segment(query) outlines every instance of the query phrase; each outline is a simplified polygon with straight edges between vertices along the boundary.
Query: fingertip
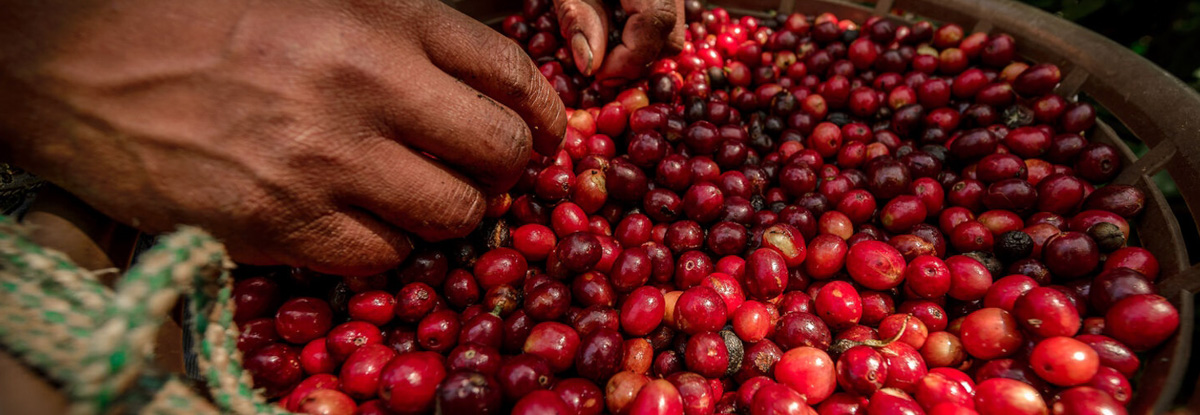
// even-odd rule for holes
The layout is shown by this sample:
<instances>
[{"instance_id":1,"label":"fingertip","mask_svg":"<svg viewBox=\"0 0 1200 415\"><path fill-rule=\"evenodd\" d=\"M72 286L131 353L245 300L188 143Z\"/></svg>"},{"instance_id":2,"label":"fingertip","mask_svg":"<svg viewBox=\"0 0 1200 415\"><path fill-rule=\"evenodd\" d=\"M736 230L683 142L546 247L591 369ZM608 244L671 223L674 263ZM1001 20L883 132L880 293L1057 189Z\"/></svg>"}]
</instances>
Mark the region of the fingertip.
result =
<instances>
[{"instance_id":1,"label":"fingertip","mask_svg":"<svg viewBox=\"0 0 1200 415\"><path fill-rule=\"evenodd\" d=\"M687 23L685 18L686 14L686 8L683 0L674 0L675 12L676 19L673 29L668 38L668 42L666 46L667 52L673 55L682 51L686 40Z\"/></svg>"},{"instance_id":2,"label":"fingertip","mask_svg":"<svg viewBox=\"0 0 1200 415\"><path fill-rule=\"evenodd\" d=\"M541 101L546 103L546 108L543 109L547 121L544 126L537 123L529 123L533 139L533 150L542 156L552 157L558 152L558 148L566 131L567 123L566 110L565 106L554 91L550 88L549 92L552 96L548 99ZM518 161L526 164L527 159Z\"/></svg>"},{"instance_id":3,"label":"fingertip","mask_svg":"<svg viewBox=\"0 0 1200 415\"><path fill-rule=\"evenodd\" d=\"M677 27L677 29L672 31L668 37L665 45L664 43L663 54L666 55L677 55L683 50L686 40L686 33L685 35L686 28L682 27Z\"/></svg>"},{"instance_id":4,"label":"fingertip","mask_svg":"<svg viewBox=\"0 0 1200 415\"><path fill-rule=\"evenodd\" d=\"M544 134L547 136L535 144L540 144L540 148L537 149L538 153L547 157L552 157L557 154L558 150L565 133L567 120L565 114L565 109L560 108L562 115L556 117L551 129Z\"/></svg>"},{"instance_id":5,"label":"fingertip","mask_svg":"<svg viewBox=\"0 0 1200 415\"><path fill-rule=\"evenodd\" d=\"M678 54L683 50L685 43L684 37L682 35L677 37L673 37L669 44L671 54Z\"/></svg>"},{"instance_id":6,"label":"fingertip","mask_svg":"<svg viewBox=\"0 0 1200 415\"><path fill-rule=\"evenodd\" d=\"M576 32L572 37L570 42L574 60L579 71L585 76L591 76L595 70L593 66L595 55L585 35L581 32Z\"/></svg>"}]
</instances>

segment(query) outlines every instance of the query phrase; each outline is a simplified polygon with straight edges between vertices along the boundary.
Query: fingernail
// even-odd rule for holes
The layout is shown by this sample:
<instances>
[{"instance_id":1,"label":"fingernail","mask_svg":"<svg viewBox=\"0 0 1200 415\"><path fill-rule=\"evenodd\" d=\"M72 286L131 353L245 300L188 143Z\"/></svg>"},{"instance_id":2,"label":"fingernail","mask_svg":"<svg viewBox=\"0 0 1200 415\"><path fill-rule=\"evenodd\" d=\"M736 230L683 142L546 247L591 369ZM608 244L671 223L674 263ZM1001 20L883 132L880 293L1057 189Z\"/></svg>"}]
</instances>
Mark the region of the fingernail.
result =
<instances>
[{"instance_id":1,"label":"fingernail","mask_svg":"<svg viewBox=\"0 0 1200 415\"><path fill-rule=\"evenodd\" d=\"M581 32L577 32L572 36L571 43L571 47L578 66L579 63L586 63L581 68L581 72L586 76L592 75L593 67L593 55L589 44L586 38Z\"/></svg>"}]
</instances>

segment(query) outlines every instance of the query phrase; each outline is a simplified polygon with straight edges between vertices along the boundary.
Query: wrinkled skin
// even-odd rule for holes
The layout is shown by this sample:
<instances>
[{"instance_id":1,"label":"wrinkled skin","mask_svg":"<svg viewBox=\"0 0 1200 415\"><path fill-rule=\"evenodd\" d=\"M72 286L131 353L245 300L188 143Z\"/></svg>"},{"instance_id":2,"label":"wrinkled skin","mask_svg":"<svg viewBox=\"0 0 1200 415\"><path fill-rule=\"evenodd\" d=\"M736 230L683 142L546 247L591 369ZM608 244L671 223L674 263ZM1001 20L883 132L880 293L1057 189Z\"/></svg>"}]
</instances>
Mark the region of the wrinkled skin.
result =
<instances>
[{"instance_id":1,"label":"wrinkled skin","mask_svg":"<svg viewBox=\"0 0 1200 415\"><path fill-rule=\"evenodd\" d=\"M199 225L223 240L236 261L253 264L289 264L328 273L364 276L396 266L409 254L416 238L434 241L466 235L481 221L487 194L505 191L515 183L533 151L552 155L567 124L562 103L518 44L436 0L398 0L389 2L281 1L158 2L149 0L96 0L84 2L11 2L0 20L0 161L15 163L61 186L101 212L147 232L165 232L183 224ZM594 50L593 67L617 74L664 49L665 27L683 27L661 4L632 0L624 5L631 16L623 45L614 50L608 63Z\"/></svg>"},{"instance_id":2,"label":"wrinkled skin","mask_svg":"<svg viewBox=\"0 0 1200 415\"><path fill-rule=\"evenodd\" d=\"M599 79L634 79L641 75L646 67L660 56L677 53L683 47L685 35L684 0L621 0L620 5L628 17L621 36L622 44L615 46L609 55L605 55L610 24L601 0L555 0L555 10L559 20L562 34L573 54L573 59L581 73L595 76Z\"/></svg>"}]
</instances>

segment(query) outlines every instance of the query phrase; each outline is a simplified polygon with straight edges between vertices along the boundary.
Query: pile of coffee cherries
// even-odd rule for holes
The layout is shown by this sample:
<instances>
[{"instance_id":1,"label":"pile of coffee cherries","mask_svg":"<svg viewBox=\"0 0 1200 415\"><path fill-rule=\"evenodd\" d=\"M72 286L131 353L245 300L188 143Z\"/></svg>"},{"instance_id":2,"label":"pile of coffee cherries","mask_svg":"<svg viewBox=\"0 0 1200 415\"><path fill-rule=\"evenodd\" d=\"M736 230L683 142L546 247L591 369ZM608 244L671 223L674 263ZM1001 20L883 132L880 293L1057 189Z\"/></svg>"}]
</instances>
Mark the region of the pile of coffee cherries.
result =
<instances>
[{"instance_id":1,"label":"pile of coffee cherries","mask_svg":"<svg viewBox=\"0 0 1200 415\"><path fill-rule=\"evenodd\" d=\"M1160 266L1152 253L1125 243L1146 201L1142 190L1109 183L1123 167L1115 147L1087 140L1096 117L1092 106L1053 94L1062 74L1054 65L1021 62L1013 38L1003 34L965 33L959 25L899 24L876 18L856 23L827 14L740 18L687 1L688 40L681 54L655 62L642 80L597 82L576 72L547 0L526 0L523 13L504 20L502 31L524 46L569 108L569 129L555 157L534 156L513 191L490 198L484 225L470 237L424 247L393 273L349 279L297 270L246 268L235 290L241 349L257 386L286 409L317 414L513 413L556 414L1122 414L1134 395L1130 382L1145 355L1175 334L1181 317L1169 301L1155 293Z\"/></svg>"}]
</instances>

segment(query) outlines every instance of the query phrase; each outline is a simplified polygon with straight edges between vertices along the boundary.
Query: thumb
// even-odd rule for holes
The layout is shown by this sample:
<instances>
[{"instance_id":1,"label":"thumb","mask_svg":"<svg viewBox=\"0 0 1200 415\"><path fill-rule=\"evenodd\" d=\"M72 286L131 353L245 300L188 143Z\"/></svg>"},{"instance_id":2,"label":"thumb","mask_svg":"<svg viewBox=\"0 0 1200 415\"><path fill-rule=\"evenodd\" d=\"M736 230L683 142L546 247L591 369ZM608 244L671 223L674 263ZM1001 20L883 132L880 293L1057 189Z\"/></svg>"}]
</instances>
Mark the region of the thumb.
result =
<instances>
[{"instance_id":1,"label":"thumb","mask_svg":"<svg viewBox=\"0 0 1200 415\"><path fill-rule=\"evenodd\" d=\"M613 48L597 75L597 79L621 79L628 80L640 76L650 64L664 52L675 53L677 45L682 45L683 27L683 16L679 14L682 4L680 0L621 0L621 5L628 16L621 35L622 43Z\"/></svg>"},{"instance_id":2,"label":"thumb","mask_svg":"<svg viewBox=\"0 0 1200 415\"><path fill-rule=\"evenodd\" d=\"M607 15L603 6L599 0L555 0L554 5L563 37L568 40L576 67L586 76L594 74L600 67L603 61L606 48L608 25Z\"/></svg>"}]
</instances>

